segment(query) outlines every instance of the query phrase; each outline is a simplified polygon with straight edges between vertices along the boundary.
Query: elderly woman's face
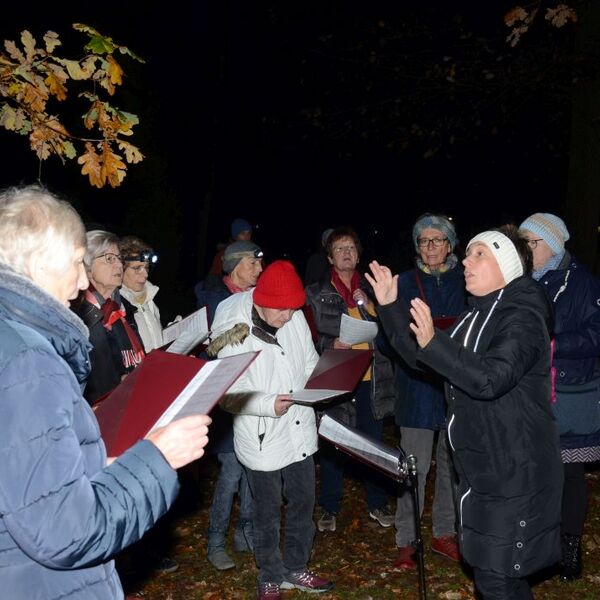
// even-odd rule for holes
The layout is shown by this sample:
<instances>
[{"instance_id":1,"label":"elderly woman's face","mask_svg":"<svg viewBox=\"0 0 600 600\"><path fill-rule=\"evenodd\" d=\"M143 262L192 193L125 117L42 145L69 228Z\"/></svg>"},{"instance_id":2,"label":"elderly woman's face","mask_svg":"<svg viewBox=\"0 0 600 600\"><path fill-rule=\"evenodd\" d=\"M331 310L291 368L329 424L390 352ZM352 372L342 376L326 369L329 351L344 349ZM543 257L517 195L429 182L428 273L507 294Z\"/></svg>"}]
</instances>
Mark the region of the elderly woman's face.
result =
<instances>
[{"instance_id":1,"label":"elderly woman's face","mask_svg":"<svg viewBox=\"0 0 600 600\"><path fill-rule=\"evenodd\" d=\"M448 255L452 251L447 238L442 231L432 228L424 228L421 232L417 240L419 254L423 263L433 270L438 270L440 266L444 264Z\"/></svg>"},{"instance_id":2,"label":"elderly woman's face","mask_svg":"<svg viewBox=\"0 0 600 600\"><path fill-rule=\"evenodd\" d=\"M359 257L358 250L354 241L351 237L347 236L338 239L334 242L331 248L331 255L327 258L337 272L342 272L346 271L353 272L358 264Z\"/></svg>"},{"instance_id":3,"label":"elderly woman's face","mask_svg":"<svg viewBox=\"0 0 600 600\"><path fill-rule=\"evenodd\" d=\"M523 234L529 245L532 251L533 259L533 269L536 271L540 270L554 255L553 251L544 240L540 238L529 230L524 230Z\"/></svg>"},{"instance_id":4,"label":"elderly woman's face","mask_svg":"<svg viewBox=\"0 0 600 600\"><path fill-rule=\"evenodd\" d=\"M149 262L137 261L129 261L124 265L123 278L123 285L135 292L142 292L149 275Z\"/></svg>"},{"instance_id":5,"label":"elderly woman's face","mask_svg":"<svg viewBox=\"0 0 600 600\"><path fill-rule=\"evenodd\" d=\"M123 278L123 266L120 257L119 250L116 244L111 244L98 256L93 258L89 278L91 282L99 293L105 298L109 298L116 288L121 286Z\"/></svg>"},{"instance_id":6,"label":"elderly woman's face","mask_svg":"<svg viewBox=\"0 0 600 600\"><path fill-rule=\"evenodd\" d=\"M71 300L75 299L78 295L80 290L86 289L89 284L85 269L83 260L86 250L84 247L74 248L73 254L67 266L65 271L59 274L55 274L52 268L44 265L41 270L37 270L33 278L34 282L55 298L62 304L68 307Z\"/></svg>"}]
</instances>

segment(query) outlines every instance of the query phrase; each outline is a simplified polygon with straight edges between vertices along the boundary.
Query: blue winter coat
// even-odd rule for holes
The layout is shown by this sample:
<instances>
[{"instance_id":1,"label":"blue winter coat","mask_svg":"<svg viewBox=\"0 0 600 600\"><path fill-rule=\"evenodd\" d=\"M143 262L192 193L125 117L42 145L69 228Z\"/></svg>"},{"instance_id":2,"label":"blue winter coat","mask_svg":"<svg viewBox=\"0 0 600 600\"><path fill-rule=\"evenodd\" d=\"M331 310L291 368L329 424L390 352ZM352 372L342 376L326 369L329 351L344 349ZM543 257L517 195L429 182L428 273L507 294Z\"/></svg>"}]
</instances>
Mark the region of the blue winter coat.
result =
<instances>
[{"instance_id":1,"label":"blue winter coat","mask_svg":"<svg viewBox=\"0 0 600 600\"><path fill-rule=\"evenodd\" d=\"M95 416L81 392L81 385L89 371L87 330L78 317L26 278L0 264L0 519L0 567L1 597L13 600L121 600L123 591L111 557L140 538L171 505L178 491L177 475L150 441L140 441L107 467L106 454Z\"/></svg>"},{"instance_id":2,"label":"blue winter coat","mask_svg":"<svg viewBox=\"0 0 600 600\"><path fill-rule=\"evenodd\" d=\"M446 418L446 403L444 397L442 378L433 372L412 369L400 359L396 374L396 394L395 415L397 425L408 427L436 430L444 426ZM463 267L459 264L441 275L430 275L418 270L425 297L434 318L458 316L466 309L466 296L463 271ZM398 283L399 293L408 303L414 298L422 298L416 279L415 269L401 273Z\"/></svg>"}]
</instances>

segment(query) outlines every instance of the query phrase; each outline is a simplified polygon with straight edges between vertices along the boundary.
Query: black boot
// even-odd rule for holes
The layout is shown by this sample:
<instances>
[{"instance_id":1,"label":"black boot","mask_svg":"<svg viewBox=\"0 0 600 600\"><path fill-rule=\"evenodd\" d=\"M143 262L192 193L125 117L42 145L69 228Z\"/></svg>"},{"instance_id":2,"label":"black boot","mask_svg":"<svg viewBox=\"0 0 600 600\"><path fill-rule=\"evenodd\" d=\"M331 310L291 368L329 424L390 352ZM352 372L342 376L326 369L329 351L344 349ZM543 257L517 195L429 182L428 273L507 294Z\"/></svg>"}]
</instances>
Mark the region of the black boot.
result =
<instances>
[{"instance_id":1,"label":"black boot","mask_svg":"<svg viewBox=\"0 0 600 600\"><path fill-rule=\"evenodd\" d=\"M571 581L581 576L582 569L581 548L581 536L566 534L561 535L562 558L560 564L560 578L564 581Z\"/></svg>"}]
</instances>

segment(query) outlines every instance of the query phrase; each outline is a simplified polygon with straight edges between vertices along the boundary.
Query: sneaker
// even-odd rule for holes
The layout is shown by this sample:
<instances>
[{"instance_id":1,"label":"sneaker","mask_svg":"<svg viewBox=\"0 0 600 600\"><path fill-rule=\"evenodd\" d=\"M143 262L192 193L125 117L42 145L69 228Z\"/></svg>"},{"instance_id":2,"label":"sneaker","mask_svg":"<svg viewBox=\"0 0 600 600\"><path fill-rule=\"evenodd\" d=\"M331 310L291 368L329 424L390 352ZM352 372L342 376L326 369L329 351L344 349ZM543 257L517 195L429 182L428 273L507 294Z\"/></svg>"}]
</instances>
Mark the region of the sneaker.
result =
<instances>
[{"instance_id":1,"label":"sneaker","mask_svg":"<svg viewBox=\"0 0 600 600\"><path fill-rule=\"evenodd\" d=\"M270 582L258 582L258 592L257 594L258 600L282 600L282 596L280 590L280 585L276 583Z\"/></svg>"},{"instance_id":2,"label":"sneaker","mask_svg":"<svg viewBox=\"0 0 600 600\"><path fill-rule=\"evenodd\" d=\"M460 562L460 554L457 540L455 535L450 535L437 538L433 537L431 544L431 550L456 562Z\"/></svg>"},{"instance_id":3,"label":"sneaker","mask_svg":"<svg viewBox=\"0 0 600 600\"><path fill-rule=\"evenodd\" d=\"M236 564L233 560L227 553L225 549L221 547L209 550L207 557L208 560L217 570L222 571L231 569L236 567Z\"/></svg>"},{"instance_id":4,"label":"sneaker","mask_svg":"<svg viewBox=\"0 0 600 600\"><path fill-rule=\"evenodd\" d=\"M178 570L179 564L174 560L170 558L166 557L158 557L156 562L152 567L155 572L164 573L172 573Z\"/></svg>"},{"instance_id":5,"label":"sneaker","mask_svg":"<svg viewBox=\"0 0 600 600\"><path fill-rule=\"evenodd\" d=\"M395 518L395 514L390 511L387 506L382 508L373 510L369 512L369 517L374 520L378 522L380 526L386 528L390 527L394 524Z\"/></svg>"},{"instance_id":6,"label":"sneaker","mask_svg":"<svg viewBox=\"0 0 600 600\"><path fill-rule=\"evenodd\" d=\"M416 570L417 564L415 560L415 548L412 546L408 546L404 547L398 547L398 554L397 558L393 564L393 570L400 571Z\"/></svg>"},{"instance_id":7,"label":"sneaker","mask_svg":"<svg viewBox=\"0 0 600 600\"><path fill-rule=\"evenodd\" d=\"M304 571L288 573L283 582L281 583L280 588L285 590L296 589L306 592L313 593L319 593L331 590L334 586L334 584L320 577L306 568Z\"/></svg>"},{"instance_id":8,"label":"sneaker","mask_svg":"<svg viewBox=\"0 0 600 600\"><path fill-rule=\"evenodd\" d=\"M322 514L317 523L317 527L320 532L327 531L336 531L336 515L325 510Z\"/></svg>"}]
</instances>

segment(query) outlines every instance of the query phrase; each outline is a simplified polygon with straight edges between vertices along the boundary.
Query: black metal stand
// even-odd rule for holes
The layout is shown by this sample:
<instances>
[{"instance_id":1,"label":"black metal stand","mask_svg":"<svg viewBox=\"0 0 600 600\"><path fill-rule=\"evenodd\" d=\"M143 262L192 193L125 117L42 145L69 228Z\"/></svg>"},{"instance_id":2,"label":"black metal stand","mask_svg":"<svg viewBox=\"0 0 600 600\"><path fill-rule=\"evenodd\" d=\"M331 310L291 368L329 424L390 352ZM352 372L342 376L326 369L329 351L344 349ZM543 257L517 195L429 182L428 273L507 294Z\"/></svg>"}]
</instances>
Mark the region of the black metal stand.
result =
<instances>
[{"instance_id":1,"label":"black metal stand","mask_svg":"<svg viewBox=\"0 0 600 600\"><path fill-rule=\"evenodd\" d=\"M427 596L426 591L424 557L424 548L421 533L418 482L417 460L414 455L409 455L406 459L407 463L408 477L410 484L413 503L413 513L415 528L415 533L416 537L413 543L416 551L417 557L419 584L420 598L426 600Z\"/></svg>"}]
</instances>

